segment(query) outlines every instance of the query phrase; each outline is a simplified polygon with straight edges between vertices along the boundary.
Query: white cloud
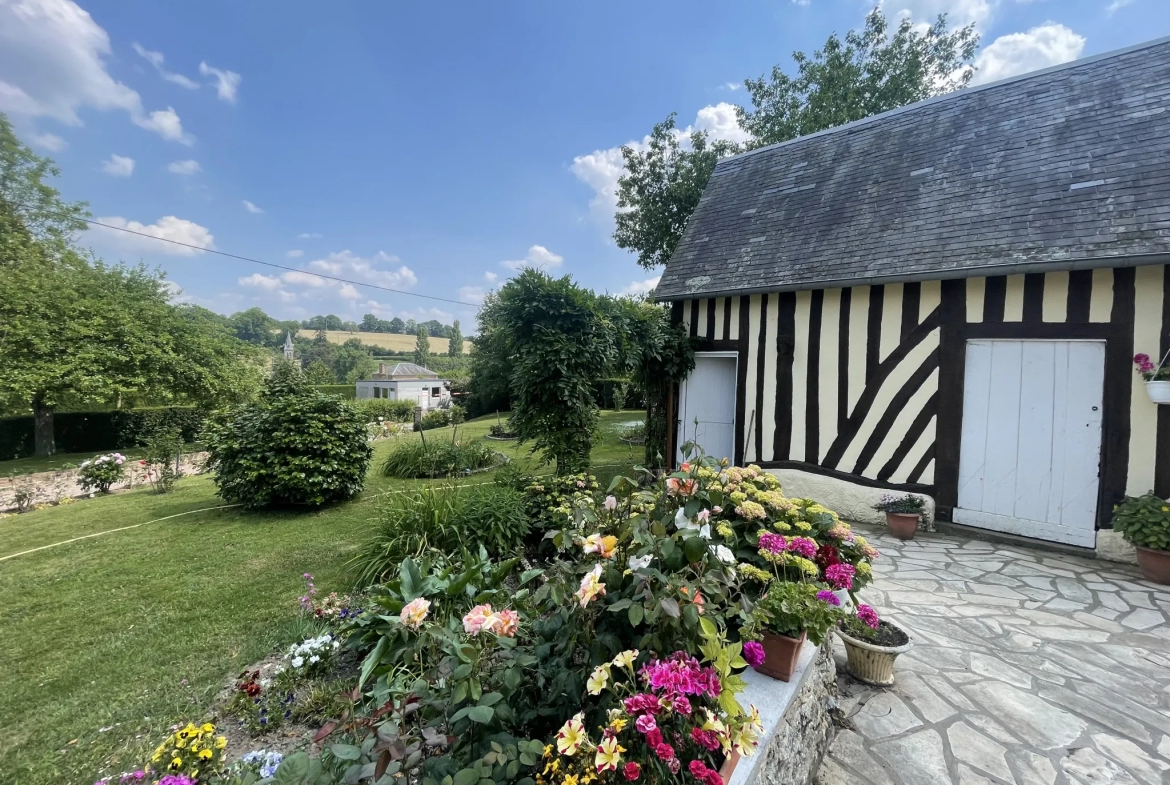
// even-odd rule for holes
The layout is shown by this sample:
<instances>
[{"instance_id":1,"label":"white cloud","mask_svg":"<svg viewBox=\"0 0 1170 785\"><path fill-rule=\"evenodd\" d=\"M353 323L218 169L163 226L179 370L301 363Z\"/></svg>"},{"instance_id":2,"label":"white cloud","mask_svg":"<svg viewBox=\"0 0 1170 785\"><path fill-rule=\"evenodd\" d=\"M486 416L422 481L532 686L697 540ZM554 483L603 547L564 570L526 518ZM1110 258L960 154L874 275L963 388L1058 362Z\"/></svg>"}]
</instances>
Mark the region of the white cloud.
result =
<instances>
[{"instance_id":1,"label":"white cloud","mask_svg":"<svg viewBox=\"0 0 1170 785\"><path fill-rule=\"evenodd\" d=\"M490 283L495 283L499 277L497 273L489 271L484 273L484 278Z\"/></svg>"},{"instance_id":2,"label":"white cloud","mask_svg":"<svg viewBox=\"0 0 1170 785\"><path fill-rule=\"evenodd\" d=\"M724 90L725 89L733 92L742 89L743 85L741 83L733 82L727 82L722 86Z\"/></svg>"},{"instance_id":3,"label":"white cloud","mask_svg":"<svg viewBox=\"0 0 1170 785\"><path fill-rule=\"evenodd\" d=\"M249 213L256 214L260 214L264 212L264 210L260 208L250 201L248 200L243 200L242 203L244 207Z\"/></svg>"},{"instance_id":4,"label":"white cloud","mask_svg":"<svg viewBox=\"0 0 1170 785\"><path fill-rule=\"evenodd\" d=\"M89 108L101 111L118 110L126 112L135 124L171 140L182 141L189 139L182 131L178 116L171 110L149 113L144 110L140 96L135 90L116 80L107 72L105 58L112 54L109 37L87 12L70 0L3 0L0 4L0 95L0 111L23 118L50 118L71 126L82 125L79 110Z\"/></svg>"},{"instance_id":5,"label":"white cloud","mask_svg":"<svg viewBox=\"0 0 1170 785\"><path fill-rule=\"evenodd\" d=\"M112 176L127 177L133 173L135 166L135 161L131 158L115 154L111 154L110 160L103 162L102 169L103 172Z\"/></svg>"},{"instance_id":6,"label":"white cloud","mask_svg":"<svg viewBox=\"0 0 1170 785\"><path fill-rule=\"evenodd\" d=\"M594 196L590 203L590 211L594 219L603 225L610 226L617 208L617 195L618 181L624 172L624 162L621 152L621 145L575 157L570 169L577 178L594 190ZM688 143L687 138L695 130L705 130L712 139L742 142L748 139L749 135L739 127L734 105L725 102L707 106L698 111L694 123L682 129L676 129L675 135L685 147ZM649 135L638 141L631 141L626 144L638 151L645 151L649 144Z\"/></svg>"},{"instance_id":7,"label":"white cloud","mask_svg":"<svg viewBox=\"0 0 1170 785\"><path fill-rule=\"evenodd\" d=\"M237 73L212 67L205 62L201 62L199 68L200 75L213 77L218 97L222 100L229 103L235 103L237 99L237 93L242 77Z\"/></svg>"},{"instance_id":8,"label":"white cloud","mask_svg":"<svg viewBox=\"0 0 1170 785\"><path fill-rule=\"evenodd\" d=\"M310 262L309 268L338 277L342 277L395 289L407 288L416 285L418 280L414 272L408 267L400 263L399 258L380 251L368 259L357 255L347 250ZM385 267L394 265L398 267L391 269ZM336 282L328 282L328 285L336 285Z\"/></svg>"},{"instance_id":9,"label":"white cloud","mask_svg":"<svg viewBox=\"0 0 1170 785\"><path fill-rule=\"evenodd\" d=\"M323 237L323 235L318 233L302 233L297 236L298 239L319 239Z\"/></svg>"},{"instance_id":10,"label":"white cloud","mask_svg":"<svg viewBox=\"0 0 1170 785\"><path fill-rule=\"evenodd\" d=\"M344 298L350 300L355 300L360 299L361 295L353 285L347 284L343 284L339 291L339 295Z\"/></svg>"},{"instance_id":11,"label":"white cloud","mask_svg":"<svg viewBox=\"0 0 1170 785\"><path fill-rule=\"evenodd\" d=\"M193 80L181 74L167 71L164 66L164 55L160 52L148 50L135 41L132 46L137 53L151 64L164 80L181 86L187 89L198 89L199 84Z\"/></svg>"},{"instance_id":12,"label":"white cloud","mask_svg":"<svg viewBox=\"0 0 1170 785\"><path fill-rule=\"evenodd\" d=\"M313 288L326 288L337 285L337 282L331 280L311 273L300 271L290 271L282 274L280 279L286 284L303 286Z\"/></svg>"},{"instance_id":13,"label":"white cloud","mask_svg":"<svg viewBox=\"0 0 1170 785\"><path fill-rule=\"evenodd\" d=\"M656 287L659 281L661 276L656 276L642 281L635 281L620 291L618 296L643 297Z\"/></svg>"},{"instance_id":14,"label":"white cloud","mask_svg":"<svg viewBox=\"0 0 1170 785\"><path fill-rule=\"evenodd\" d=\"M1107 15L1111 16L1116 13L1120 9L1132 4L1133 0L1113 0L1106 9Z\"/></svg>"},{"instance_id":15,"label":"white cloud","mask_svg":"<svg viewBox=\"0 0 1170 785\"><path fill-rule=\"evenodd\" d=\"M183 288L176 281L167 280L163 282L163 287L168 293L170 301L174 304L190 303L196 300L193 296L185 294Z\"/></svg>"},{"instance_id":16,"label":"white cloud","mask_svg":"<svg viewBox=\"0 0 1170 785\"><path fill-rule=\"evenodd\" d=\"M298 258L304 256L304 251L299 249L287 251L286 256L289 258Z\"/></svg>"},{"instance_id":17,"label":"white cloud","mask_svg":"<svg viewBox=\"0 0 1170 785\"><path fill-rule=\"evenodd\" d=\"M173 216L164 216L152 224L144 224L118 216L97 218L98 222L137 233L131 234L102 226L94 226L90 231L123 250L136 253L192 256L214 248L214 237L207 228L191 221ZM159 242L149 237L159 238L173 242ZM174 241L186 245L175 245Z\"/></svg>"},{"instance_id":18,"label":"white cloud","mask_svg":"<svg viewBox=\"0 0 1170 785\"><path fill-rule=\"evenodd\" d=\"M941 13L947 15L948 28L956 29L972 23L978 27L984 25L990 20L1001 0L883 0L880 5L888 17L907 17L918 25L931 25Z\"/></svg>"},{"instance_id":19,"label":"white cloud","mask_svg":"<svg viewBox=\"0 0 1170 785\"><path fill-rule=\"evenodd\" d=\"M523 259L517 260L501 261L501 266L513 270L518 270L529 267L540 269L552 269L561 265L564 261L563 257L550 251L546 247L539 245L532 245Z\"/></svg>"},{"instance_id":20,"label":"white cloud","mask_svg":"<svg viewBox=\"0 0 1170 785\"><path fill-rule=\"evenodd\" d=\"M458 291L458 295L459 299L471 304L478 305L482 305L486 293L482 287L476 286L463 286Z\"/></svg>"},{"instance_id":21,"label":"white cloud","mask_svg":"<svg viewBox=\"0 0 1170 785\"><path fill-rule=\"evenodd\" d=\"M809 6L811 1L812 0L792 0L792 3L799 6Z\"/></svg>"},{"instance_id":22,"label":"white cloud","mask_svg":"<svg viewBox=\"0 0 1170 785\"><path fill-rule=\"evenodd\" d=\"M267 291L274 291L281 288L281 282L278 278L257 273L253 273L252 275L239 278L237 282L242 286L257 288Z\"/></svg>"},{"instance_id":23,"label":"white cloud","mask_svg":"<svg viewBox=\"0 0 1170 785\"><path fill-rule=\"evenodd\" d=\"M61 137L51 133L38 133L34 132L29 137L31 144L51 152L59 152L65 148L68 144Z\"/></svg>"},{"instance_id":24,"label":"white cloud","mask_svg":"<svg viewBox=\"0 0 1170 785\"><path fill-rule=\"evenodd\" d=\"M133 118L133 122L143 128L157 133L163 138L169 141L175 141L188 146L194 144L194 137L184 132L182 126L180 118L172 107L167 107L167 109L154 111L145 116Z\"/></svg>"},{"instance_id":25,"label":"white cloud","mask_svg":"<svg viewBox=\"0 0 1170 785\"><path fill-rule=\"evenodd\" d=\"M1049 22L1024 32L1005 35L998 38L980 52L975 61L976 72L971 84L983 84L1075 60L1083 51L1086 41L1085 37L1060 24Z\"/></svg>"},{"instance_id":26,"label":"white cloud","mask_svg":"<svg viewBox=\"0 0 1170 785\"><path fill-rule=\"evenodd\" d=\"M201 167L197 161L191 159L174 161L167 166L167 171L174 174L183 175L192 175L201 171Z\"/></svg>"}]
</instances>

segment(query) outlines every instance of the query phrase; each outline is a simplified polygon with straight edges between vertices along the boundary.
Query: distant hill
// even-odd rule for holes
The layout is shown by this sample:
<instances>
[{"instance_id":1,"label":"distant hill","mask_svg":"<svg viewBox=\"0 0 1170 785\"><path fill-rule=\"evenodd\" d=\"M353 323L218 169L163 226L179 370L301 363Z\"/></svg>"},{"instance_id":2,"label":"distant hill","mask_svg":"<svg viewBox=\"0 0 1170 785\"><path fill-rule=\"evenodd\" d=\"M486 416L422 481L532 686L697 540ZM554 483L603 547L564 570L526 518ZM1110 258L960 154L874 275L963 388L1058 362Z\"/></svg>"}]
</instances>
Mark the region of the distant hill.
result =
<instances>
[{"instance_id":1,"label":"distant hill","mask_svg":"<svg viewBox=\"0 0 1170 785\"><path fill-rule=\"evenodd\" d=\"M365 344L398 353L409 353L415 351L416 335L381 333L338 331L326 331L327 341L340 345L355 338ZM447 355L449 339L429 337L429 347L432 354ZM311 339L316 336L316 331L303 329L298 332L299 337ZM464 354L470 354L471 342L464 339Z\"/></svg>"}]
</instances>

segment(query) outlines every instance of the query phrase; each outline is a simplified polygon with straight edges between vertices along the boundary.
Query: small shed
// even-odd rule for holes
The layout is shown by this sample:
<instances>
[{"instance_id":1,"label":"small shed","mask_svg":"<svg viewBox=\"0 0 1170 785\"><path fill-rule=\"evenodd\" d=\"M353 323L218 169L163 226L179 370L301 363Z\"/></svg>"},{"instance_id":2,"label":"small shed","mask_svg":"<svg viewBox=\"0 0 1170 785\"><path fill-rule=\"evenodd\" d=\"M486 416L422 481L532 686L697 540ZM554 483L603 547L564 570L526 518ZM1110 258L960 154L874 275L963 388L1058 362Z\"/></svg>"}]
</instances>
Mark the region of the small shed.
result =
<instances>
[{"instance_id":1,"label":"small shed","mask_svg":"<svg viewBox=\"0 0 1170 785\"><path fill-rule=\"evenodd\" d=\"M1153 403L1131 361L1136 352L1158 360L1170 350L1170 86L1170 38L952 94L720 161L655 291L699 342L697 368L678 390L675 445L696 440L707 453L758 464L777 473L790 491L815 496L857 518L886 490L913 491L935 499L937 520L1109 553L1120 547L1109 530L1112 507L1126 494L1170 494L1170 407Z\"/></svg>"},{"instance_id":2,"label":"small shed","mask_svg":"<svg viewBox=\"0 0 1170 785\"><path fill-rule=\"evenodd\" d=\"M385 363L379 363L379 370L368 379L361 380L356 383L356 399L367 399L411 400L426 410L447 405L450 400L450 380L443 379L435 372L413 363L398 363L388 368Z\"/></svg>"}]
</instances>

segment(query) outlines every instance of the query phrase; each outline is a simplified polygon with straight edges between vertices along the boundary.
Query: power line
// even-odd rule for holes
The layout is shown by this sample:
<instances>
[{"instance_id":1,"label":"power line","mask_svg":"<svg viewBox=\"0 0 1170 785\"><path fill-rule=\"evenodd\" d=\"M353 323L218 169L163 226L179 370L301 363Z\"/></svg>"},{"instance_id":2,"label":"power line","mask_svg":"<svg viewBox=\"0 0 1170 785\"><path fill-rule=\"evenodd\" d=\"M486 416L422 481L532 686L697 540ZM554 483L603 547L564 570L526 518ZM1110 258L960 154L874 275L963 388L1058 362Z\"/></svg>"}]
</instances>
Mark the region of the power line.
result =
<instances>
[{"instance_id":1,"label":"power line","mask_svg":"<svg viewBox=\"0 0 1170 785\"><path fill-rule=\"evenodd\" d=\"M422 294L334 276L318 273L212 249L157 236L105 223L87 218L80 218L89 224L179 246L238 260L292 272L310 275L323 279L336 281L378 290L436 301L455 304L467 307L475 305L463 301Z\"/></svg>"}]
</instances>

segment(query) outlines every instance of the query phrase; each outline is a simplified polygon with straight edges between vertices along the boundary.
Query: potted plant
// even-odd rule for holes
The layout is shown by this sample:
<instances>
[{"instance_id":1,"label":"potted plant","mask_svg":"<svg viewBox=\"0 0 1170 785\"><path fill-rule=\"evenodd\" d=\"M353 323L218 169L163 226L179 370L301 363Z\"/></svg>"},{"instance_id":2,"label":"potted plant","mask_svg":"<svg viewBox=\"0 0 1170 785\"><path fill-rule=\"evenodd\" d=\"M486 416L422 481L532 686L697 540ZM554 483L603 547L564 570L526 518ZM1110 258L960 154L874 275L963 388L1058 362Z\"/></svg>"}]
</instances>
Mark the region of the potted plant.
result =
<instances>
[{"instance_id":1,"label":"potted plant","mask_svg":"<svg viewBox=\"0 0 1170 785\"><path fill-rule=\"evenodd\" d=\"M1113 528L1136 548L1138 565L1144 578L1159 584L1170 585L1170 503L1150 492L1138 497L1126 497L1121 504L1114 508Z\"/></svg>"},{"instance_id":2,"label":"potted plant","mask_svg":"<svg viewBox=\"0 0 1170 785\"><path fill-rule=\"evenodd\" d=\"M877 686L888 686L894 683L894 662L897 656L910 648L910 638L906 632L889 621L880 620L874 608L863 603L859 603L855 614L844 618L836 629L846 648L848 671L861 682Z\"/></svg>"},{"instance_id":3,"label":"potted plant","mask_svg":"<svg viewBox=\"0 0 1170 785\"><path fill-rule=\"evenodd\" d=\"M925 506L925 501L922 497L911 494L898 495L894 494L884 494L881 499L873 508L878 511L885 512L887 522L891 535L900 540L909 540L913 538L917 530L920 518Z\"/></svg>"},{"instance_id":4,"label":"potted plant","mask_svg":"<svg viewBox=\"0 0 1170 785\"><path fill-rule=\"evenodd\" d=\"M753 609L751 621L743 628L744 646L744 659L759 672L782 681L790 681L806 637L818 646L842 617L839 601L831 590L819 584L801 582L773 581Z\"/></svg>"},{"instance_id":5,"label":"potted plant","mask_svg":"<svg viewBox=\"0 0 1170 785\"><path fill-rule=\"evenodd\" d=\"M1152 362L1148 354L1142 353L1134 354L1133 361L1137 370L1145 381L1145 387L1150 400L1156 404L1170 404L1170 366L1166 365L1167 356L1163 356L1162 360L1156 367ZM1170 357L1170 351L1166 354Z\"/></svg>"}]
</instances>

